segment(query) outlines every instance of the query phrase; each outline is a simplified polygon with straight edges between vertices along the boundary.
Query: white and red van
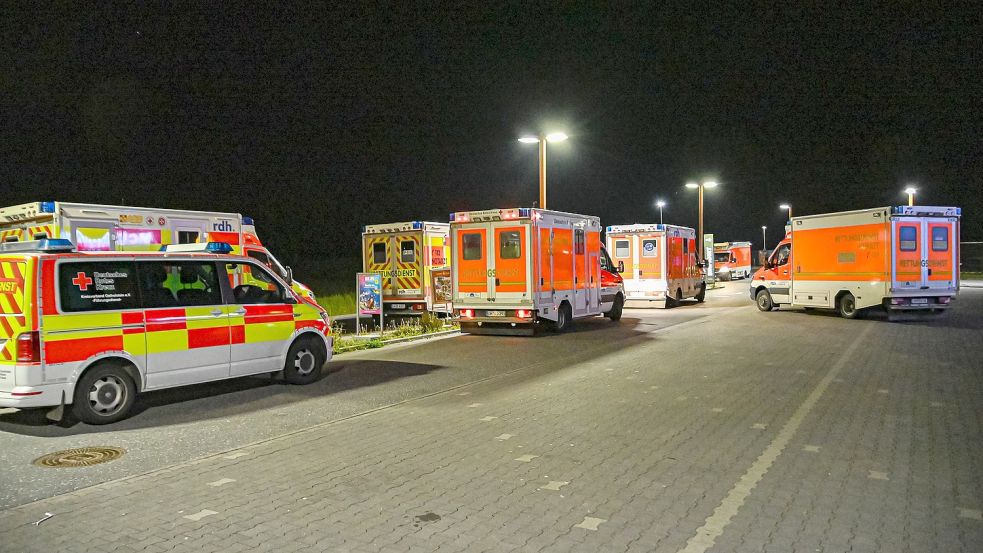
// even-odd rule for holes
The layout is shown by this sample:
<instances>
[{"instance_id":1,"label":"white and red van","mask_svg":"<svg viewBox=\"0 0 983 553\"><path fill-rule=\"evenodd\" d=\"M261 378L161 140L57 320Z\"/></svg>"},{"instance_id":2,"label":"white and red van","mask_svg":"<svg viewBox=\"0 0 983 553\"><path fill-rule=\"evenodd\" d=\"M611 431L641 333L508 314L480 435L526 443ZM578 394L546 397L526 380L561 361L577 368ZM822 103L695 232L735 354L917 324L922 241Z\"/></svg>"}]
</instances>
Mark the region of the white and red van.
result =
<instances>
[{"instance_id":1,"label":"white and red van","mask_svg":"<svg viewBox=\"0 0 983 553\"><path fill-rule=\"evenodd\" d=\"M701 266L697 258L698 250L694 228L660 224L635 224L606 227L607 250L611 253L614 264L623 277L627 300L663 301L666 308L678 305L686 298L693 298L700 302L704 302L706 286Z\"/></svg>"},{"instance_id":2,"label":"white and red van","mask_svg":"<svg viewBox=\"0 0 983 553\"><path fill-rule=\"evenodd\" d=\"M723 242L714 244L714 269L719 280L726 281L751 277L751 242L745 241L743 242Z\"/></svg>"}]
</instances>

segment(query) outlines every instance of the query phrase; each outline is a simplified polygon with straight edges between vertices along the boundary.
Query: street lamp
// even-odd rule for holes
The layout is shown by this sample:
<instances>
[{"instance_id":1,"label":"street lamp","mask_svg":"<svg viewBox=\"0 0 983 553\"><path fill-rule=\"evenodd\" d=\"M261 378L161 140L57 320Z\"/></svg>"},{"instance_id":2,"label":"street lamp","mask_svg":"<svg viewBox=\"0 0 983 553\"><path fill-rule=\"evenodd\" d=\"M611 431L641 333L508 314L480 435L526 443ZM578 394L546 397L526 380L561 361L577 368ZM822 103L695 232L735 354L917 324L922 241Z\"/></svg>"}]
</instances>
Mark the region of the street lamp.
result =
<instances>
[{"instance_id":1,"label":"street lamp","mask_svg":"<svg viewBox=\"0 0 983 553\"><path fill-rule=\"evenodd\" d=\"M779 209L787 210L788 214L788 220L791 221L792 215L792 208L790 204L786 204L784 203L779 206L781 208Z\"/></svg>"},{"instance_id":2,"label":"street lamp","mask_svg":"<svg viewBox=\"0 0 983 553\"><path fill-rule=\"evenodd\" d=\"M660 217L660 225L663 224L663 208L666 204L666 202L662 200L658 200L656 203L657 208L658 206Z\"/></svg>"},{"instance_id":3,"label":"street lamp","mask_svg":"<svg viewBox=\"0 0 983 553\"><path fill-rule=\"evenodd\" d=\"M914 206L914 197L917 191L916 187L910 186L904 189L904 193L908 195L908 206Z\"/></svg>"},{"instance_id":4,"label":"street lamp","mask_svg":"<svg viewBox=\"0 0 983 553\"><path fill-rule=\"evenodd\" d=\"M766 241L766 226L762 226L763 246L762 250L767 252Z\"/></svg>"},{"instance_id":5,"label":"street lamp","mask_svg":"<svg viewBox=\"0 0 983 553\"><path fill-rule=\"evenodd\" d=\"M685 184L686 188L698 190L699 217L698 226L698 240L697 249L700 254L697 259L704 260L703 251L704 247L703 240L703 198L704 188L713 188L717 186L716 181L707 181L700 183L690 182Z\"/></svg>"},{"instance_id":6,"label":"street lamp","mask_svg":"<svg viewBox=\"0 0 983 553\"><path fill-rule=\"evenodd\" d=\"M540 182L539 201L539 207L546 210L546 142L558 142L566 140L569 137L564 133L558 132L547 134L541 134L537 136L526 136L518 138L519 142L527 144L539 143L539 178Z\"/></svg>"}]
</instances>

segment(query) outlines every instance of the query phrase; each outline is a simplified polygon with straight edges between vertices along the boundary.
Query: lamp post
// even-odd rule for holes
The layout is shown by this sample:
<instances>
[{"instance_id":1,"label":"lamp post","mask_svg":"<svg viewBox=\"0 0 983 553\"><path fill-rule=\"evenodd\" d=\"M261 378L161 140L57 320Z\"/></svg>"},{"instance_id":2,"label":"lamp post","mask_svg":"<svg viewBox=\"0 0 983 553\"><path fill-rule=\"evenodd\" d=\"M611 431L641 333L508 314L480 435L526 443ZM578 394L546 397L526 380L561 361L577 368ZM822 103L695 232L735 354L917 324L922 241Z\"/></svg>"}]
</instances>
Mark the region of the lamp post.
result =
<instances>
[{"instance_id":1,"label":"lamp post","mask_svg":"<svg viewBox=\"0 0 983 553\"><path fill-rule=\"evenodd\" d=\"M660 220L660 225L663 224L663 207L667 204L663 200L659 200L655 203L659 210Z\"/></svg>"},{"instance_id":2,"label":"lamp post","mask_svg":"<svg viewBox=\"0 0 983 553\"><path fill-rule=\"evenodd\" d=\"M917 191L916 187L910 186L904 189L904 193L908 195L908 206L914 206L914 197Z\"/></svg>"},{"instance_id":3,"label":"lamp post","mask_svg":"<svg viewBox=\"0 0 983 553\"><path fill-rule=\"evenodd\" d=\"M546 201L546 142L559 142L567 139L569 137L564 133L560 132L545 134L541 134L537 136L525 136L518 139L520 142L528 144L539 143L539 206L542 210L547 208Z\"/></svg>"},{"instance_id":4,"label":"lamp post","mask_svg":"<svg viewBox=\"0 0 983 553\"><path fill-rule=\"evenodd\" d=\"M762 231L763 241L763 246L762 250L767 252L766 241L766 226L761 227Z\"/></svg>"},{"instance_id":5,"label":"lamp post","mask_svg":"<svg viewBox=\"0 0 983 553\"><path fill-rule=\"evenodd\" d=\"M699 207L698 214L698 240L697 249L699 253L698 259L702 260L704 259L703 252L704 247L703 242L704 238L703 227L703 202L704 188L713 188L717 186L716 181L708 181L699 183L691 182L685 184L686 188L698 190L698 203Z\"/></svg>"},{"instance_id":6,"label":"lamp post","mask_svg":"<svg viewBox=\"0 0 983 553\"><path fill-rule=\"evenodd\" d=\"M788 220L791 221L792 215L792 208L790 204L784 203L779 206L781 208L779 209L787 210L788 216Z\"/></svg>"}]
</instances>

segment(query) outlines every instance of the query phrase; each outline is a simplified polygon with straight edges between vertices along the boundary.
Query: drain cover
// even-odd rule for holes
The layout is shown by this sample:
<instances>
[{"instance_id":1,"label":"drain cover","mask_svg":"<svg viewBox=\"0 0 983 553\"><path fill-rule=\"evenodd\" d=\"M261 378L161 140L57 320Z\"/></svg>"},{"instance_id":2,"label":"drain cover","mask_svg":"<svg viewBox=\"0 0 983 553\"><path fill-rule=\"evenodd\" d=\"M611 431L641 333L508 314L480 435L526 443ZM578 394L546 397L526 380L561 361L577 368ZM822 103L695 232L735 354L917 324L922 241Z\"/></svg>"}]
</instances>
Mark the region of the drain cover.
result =
<instances>
[{"instance_id":1,"label":"drain cover","mask_svg":"<svg viewBox=\"0 0 983 553\"><path fill-rule=\"evenodd\" d=\"M122 448L102 446L92 446L65 450L44 455L34 460L33 464L44 467L62 468L67 467L84 467L111 461L120 457L126 452Z\"/></svg>"}]
</instances>

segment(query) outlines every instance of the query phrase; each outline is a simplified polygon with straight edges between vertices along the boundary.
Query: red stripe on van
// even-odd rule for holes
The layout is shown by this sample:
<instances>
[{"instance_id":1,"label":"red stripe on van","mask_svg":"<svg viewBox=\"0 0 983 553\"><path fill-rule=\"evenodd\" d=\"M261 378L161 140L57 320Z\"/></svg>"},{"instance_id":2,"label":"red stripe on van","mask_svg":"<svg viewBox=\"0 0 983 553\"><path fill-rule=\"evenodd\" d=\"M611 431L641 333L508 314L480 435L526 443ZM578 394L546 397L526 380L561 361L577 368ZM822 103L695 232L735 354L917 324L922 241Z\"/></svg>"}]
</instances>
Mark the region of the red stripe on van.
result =
<instances>
[{"instance_id":1,"label":"red stripe on van","mask_svg":"<svg viewBox=\"0 0 983 553\"><path fill-rule=\"evenodd\" d=\"M44 342L45 361L50 364L85 360L100 353L108 351L123 351L123 335L105 337L50 341Z\"/></svg>"},{"instance_id":2,"label":"red stripe on van","mask_svg":"<svg viewBox=\"0 0 983 553\"><path fill-rule=\"evenodd\" d=\"M190 349L207 347L229 345L229 327L223 326L224 327L188 329L188 346Z\"/></svg>"}]
</instances>

